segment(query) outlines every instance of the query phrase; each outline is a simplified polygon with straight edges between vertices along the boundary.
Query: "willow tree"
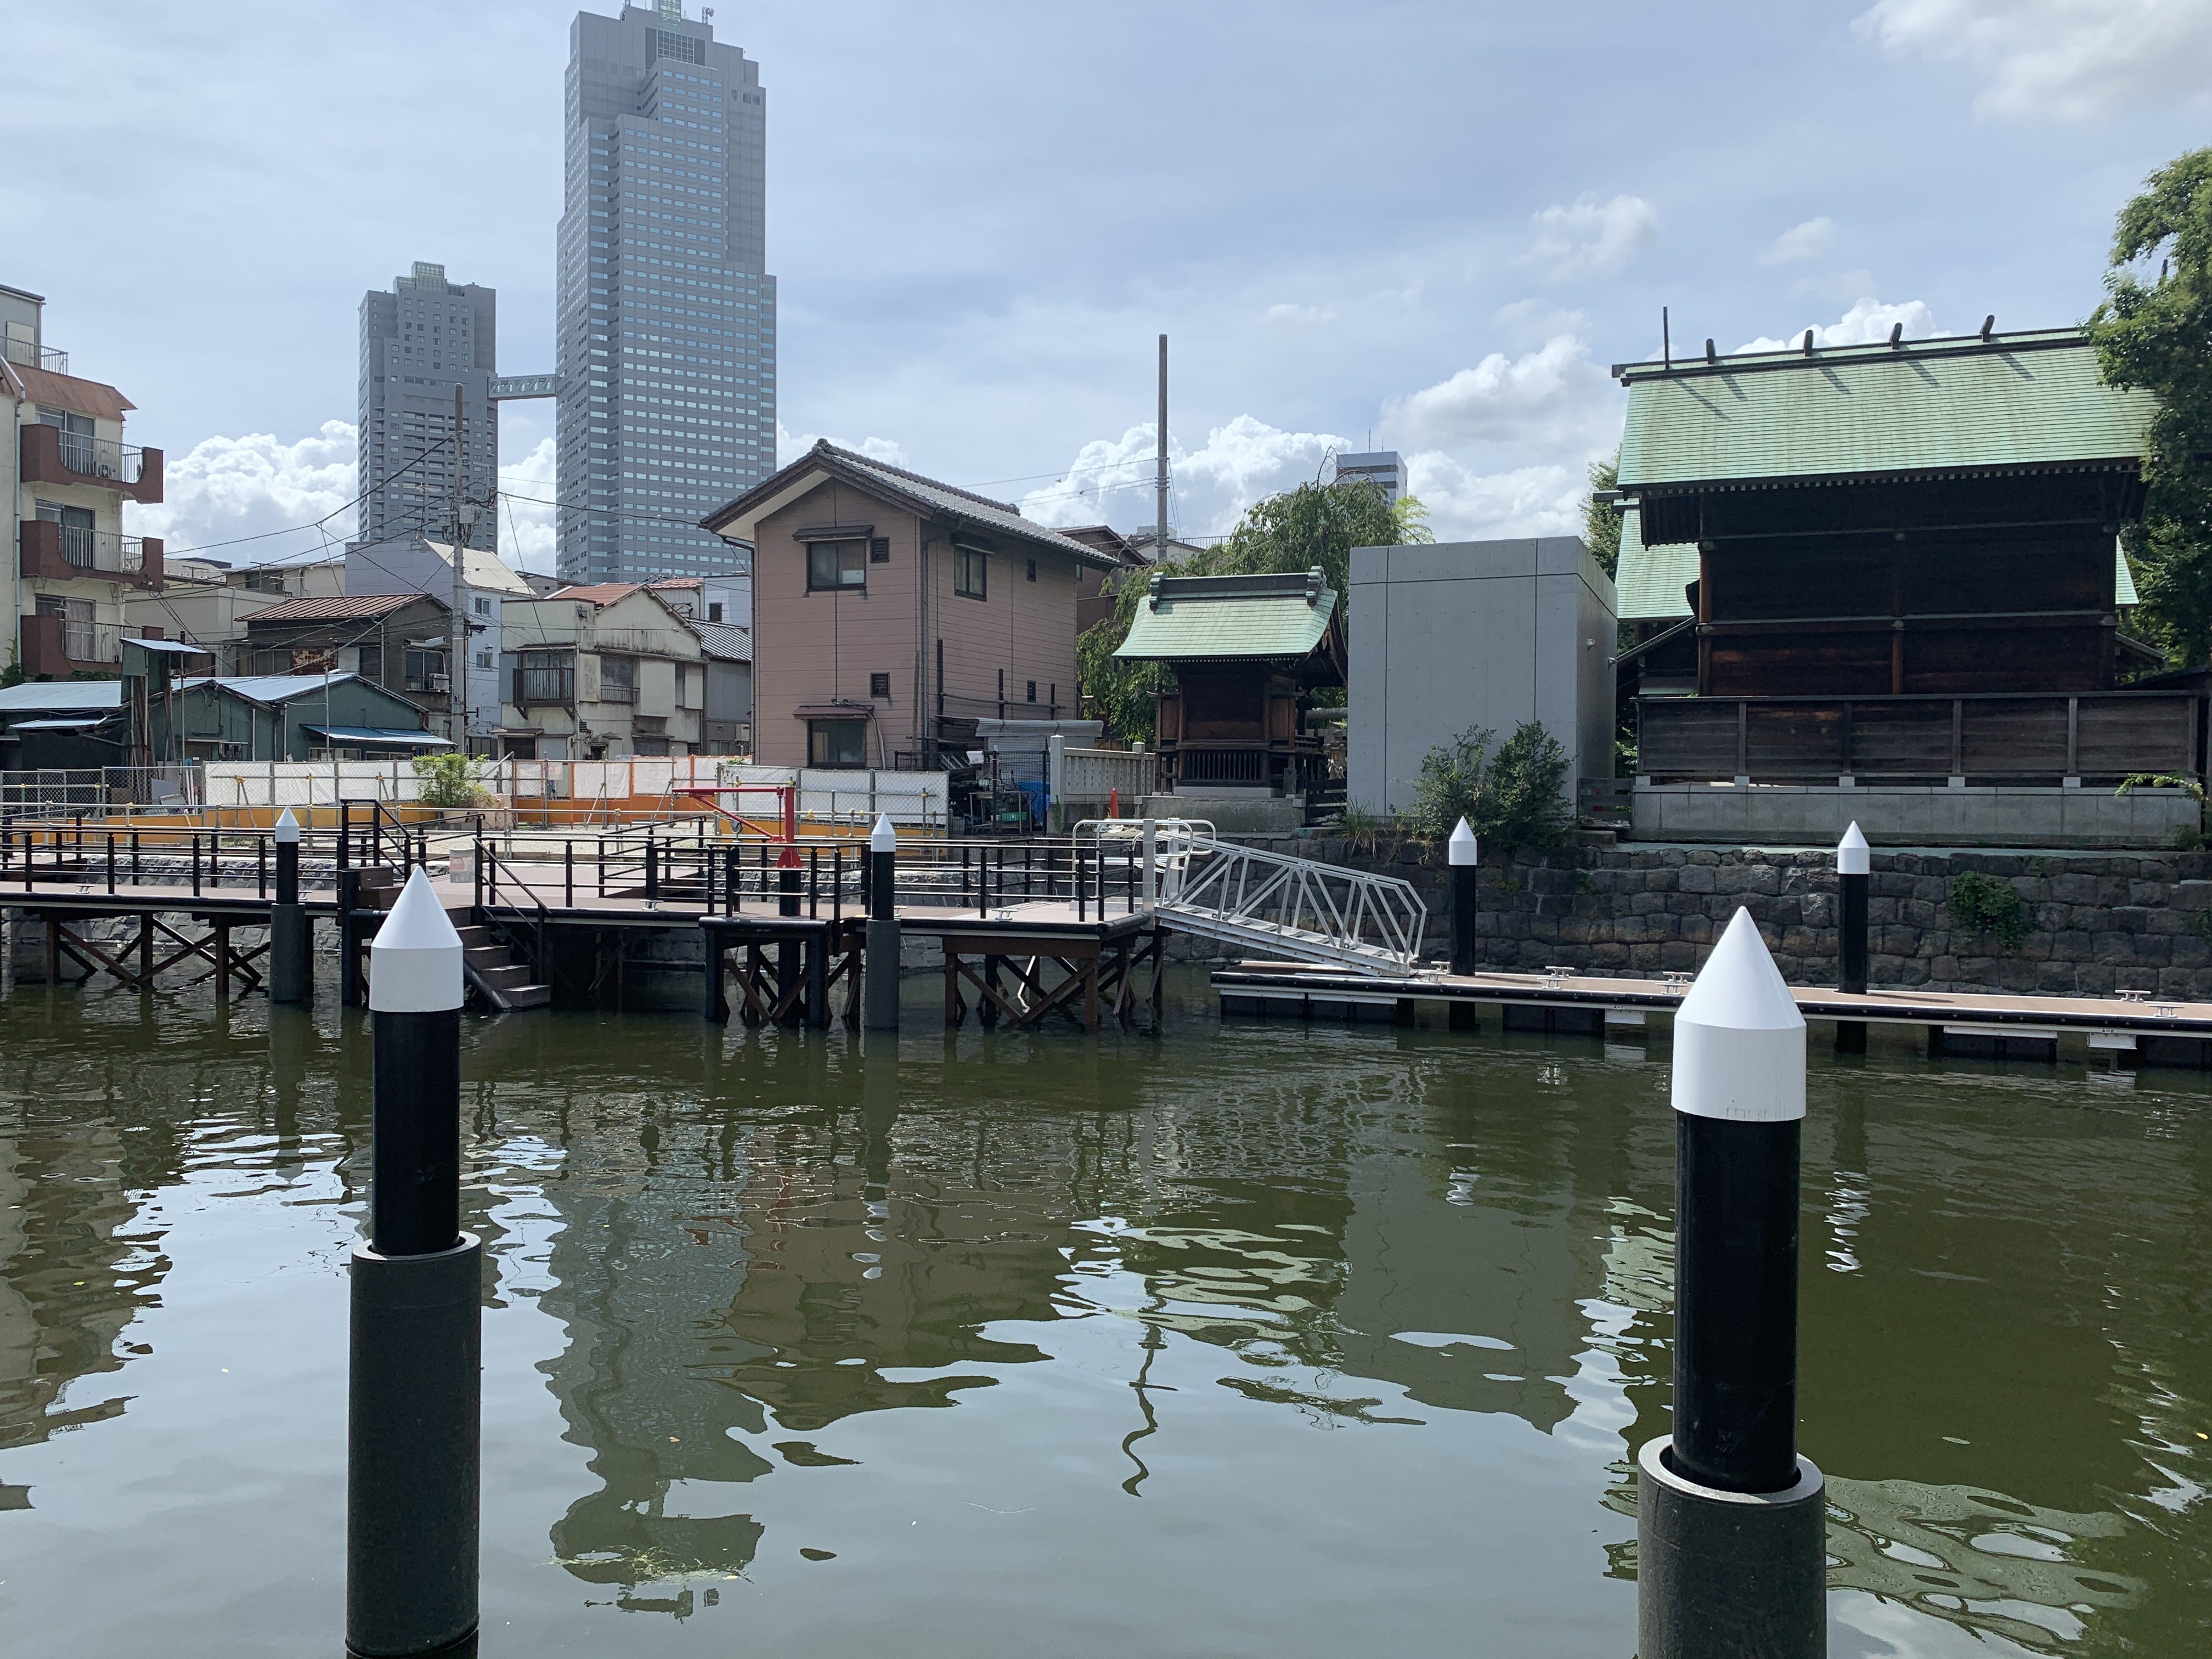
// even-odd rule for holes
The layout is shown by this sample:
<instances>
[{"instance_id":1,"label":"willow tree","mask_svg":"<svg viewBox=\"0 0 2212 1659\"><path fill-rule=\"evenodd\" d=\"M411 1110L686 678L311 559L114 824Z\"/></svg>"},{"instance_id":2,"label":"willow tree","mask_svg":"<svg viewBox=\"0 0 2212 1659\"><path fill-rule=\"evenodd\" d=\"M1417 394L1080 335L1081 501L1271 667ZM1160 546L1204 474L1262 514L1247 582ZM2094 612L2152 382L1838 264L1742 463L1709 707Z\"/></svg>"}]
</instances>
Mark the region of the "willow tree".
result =
<instances>
[{"instance_id":1,"label":"willow tree","mask_svg":"<svg viewBox=\"0 0 2212 1659\"><path fill-rule=\"evenodd\" d=\"M2159 400L2148 434L2142 468L2147 489L2143 521L2129 530L2125 543L2143 605L2136 625L2186 665L2212 660L2212 147L2185 154L2154 173L2119 213L2106 280L2108 296L2087 325L2106 383L2118 388L2151 390Z\"/></svg>"}]
</instances>

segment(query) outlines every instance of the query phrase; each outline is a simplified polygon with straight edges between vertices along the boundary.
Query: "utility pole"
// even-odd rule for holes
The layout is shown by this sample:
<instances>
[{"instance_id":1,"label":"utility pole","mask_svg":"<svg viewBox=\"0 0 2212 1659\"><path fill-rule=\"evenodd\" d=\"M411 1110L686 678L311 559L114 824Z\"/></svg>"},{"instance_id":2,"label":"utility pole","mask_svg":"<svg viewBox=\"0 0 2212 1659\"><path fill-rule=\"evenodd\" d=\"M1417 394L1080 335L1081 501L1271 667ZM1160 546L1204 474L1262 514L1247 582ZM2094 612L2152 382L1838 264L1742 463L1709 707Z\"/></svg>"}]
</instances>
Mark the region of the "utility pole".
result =
<instances>
[{"instance_id":1,"label":"utility pole","mask_svg":"<svg viewBox=\"0 0 2212 1659\"><path fill-rule=\"evenodd\" d=\"M464 593L465 583L462 574L461 542L469 532L469 520L477 515L471 512L464 483L469 466L468 434L462 425L460 384L453 385L453 643L446 665L446 702L451 712L446 724L446 735L453 739L454 750L465 756L469 751L469 617Z\"/></svg>"},{"instance_id":2,"label":"utility pole","mask_svg":"<svg viewBox=\"0 0 2212 1659\"><path fill-rule=\"evenodd\" d=\"M1168 434L1168 337L1163 332L1158 337L1158 401L1157 434L1156 527L1156 562L1164 563L1167 558L1169 482Z\"/></svg>"}]
</instances>

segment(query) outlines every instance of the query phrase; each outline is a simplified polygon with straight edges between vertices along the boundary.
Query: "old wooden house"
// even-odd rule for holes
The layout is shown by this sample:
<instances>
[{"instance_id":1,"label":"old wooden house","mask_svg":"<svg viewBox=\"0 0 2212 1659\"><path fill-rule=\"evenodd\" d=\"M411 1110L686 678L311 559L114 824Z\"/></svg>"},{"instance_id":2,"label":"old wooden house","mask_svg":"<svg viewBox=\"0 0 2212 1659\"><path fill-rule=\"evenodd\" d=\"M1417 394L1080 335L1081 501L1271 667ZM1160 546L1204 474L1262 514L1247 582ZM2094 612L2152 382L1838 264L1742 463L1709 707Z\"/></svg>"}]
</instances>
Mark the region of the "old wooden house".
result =
<instances>
[{"instance_id":1,"label":"old wooden house","mask_svg":"<svg viewBox=\"0 0 2212 1659\"><path fill-rule=\"evenodd\" d=\"M1619 471L1624 526L1620 614L1644 635L1623 657L1624 680L1635 684L1639 772L1650 781L1944 785L2107 783L2136 772L2200 772L2203 740L2195 696L2128 689L2160 657L2127 635L2123 617L2136 598L2118 538L2142 509L2140 460L2150 397L2102 385L2093 349L2075 328L2006 335L1986 327L1978 337L1822 347L1629 365L1615 370L1631 394Z\"/></svg>"},{"instance_id":2,"label":"old wooden house","mask_svg":"<svg viewBox=\"0 0 2212 1659\"><path fill-rule=\"evenodd\" d=\"M1315 691L1345 685L1346 652L1339 599L1317 568L1302 574L1173 577L1155 571L1117 658L1166 664L1173 672L1174 685L1158 696L1156 736L1164 781L1178 794L1215 794L1248 790L1302 798L1326 778L1321 739L1306 727Z\"/></svg>"}]
</instances>

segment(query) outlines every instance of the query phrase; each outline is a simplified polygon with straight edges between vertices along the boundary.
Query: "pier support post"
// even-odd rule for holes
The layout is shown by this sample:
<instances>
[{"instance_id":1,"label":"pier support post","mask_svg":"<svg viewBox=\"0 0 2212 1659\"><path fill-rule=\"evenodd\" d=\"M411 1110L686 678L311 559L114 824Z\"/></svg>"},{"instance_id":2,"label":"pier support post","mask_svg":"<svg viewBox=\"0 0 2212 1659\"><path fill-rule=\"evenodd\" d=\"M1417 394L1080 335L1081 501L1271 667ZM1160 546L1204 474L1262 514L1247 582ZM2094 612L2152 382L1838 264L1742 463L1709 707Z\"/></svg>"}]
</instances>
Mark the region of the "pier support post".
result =
<instances>
[{"instance_id":1,"label":"pier support post","mask_svg":"<svg viewBox=\"0 0 2212 1659\"><path fill-rule=\"evenodd\" d=\"M870 908L863 966L865 1030L895 1032L899 1029L899 1001L901 930L896 910L896 833L887 815L879 815L869 837Z\"/></svg>"},{"instance_id":2,"label":"pier support post","mask_svg":"<svg viewBox=\"0 0 2212 1659\"><path fill-rule=\"evenodd\" d=\"M1839 890L1838 919L1838 990L1846 994L1864 994L1868 986L1869 950L1869 890L1870 880L1870 850L1864 836L1854 820L1836 848ZM1840 1054L1864 1054L1867 1042L1867 1026L1864 1021L1841 1020L1836 1025L1836 1051Z\"/></svg>"},{"instance_id":3,"label":"pier support post","mask_svg":"<svg viewBox=\"0 0 2212 1659\"><path fill-rule=\"evenodd\" d=\"M361 1005L359 951L359 927L353 917L359 902L360 872L342 864L336 873L336 899L341 1006L357 1007Z\"/></svg>"},{"instance_id":4,"label":"pier support post","mask_svg":"<svg viewBox=\"0 0 2212 1659\"><path fill-rule=\"evenodd\" d=\"M1477 969L1476 937L1478 841L1464 816L1449 838L1448 849L1450 910L1450 970L1455 975L1473 975Z\"/></svg>"},{"instance_id":5,"label":"pier support post","mask_svg":"<svg viewBox=\"0 0 2212 1659\"><path fill-rule=\"evenodd\" d=\"M270 994L272 1002L289 1005L305 1004L312 1000L312 971L307 921L300 900L299 880L301 830L289 807L278 818L273 831L276 857L276 893L270 920Z\"/></svg>"},{"instance_id":6,"label":"pier support post","mask_svg":"<svg viewBox=\"0 0 2212 1659\"><path fill-rule=\"evenodd\" d=\"M1799 1156L1805 1097L1804 1022L1747 911L1739 908L1675 1016L1672 1093L1678 1139L1674 1433L1646 1444L1638 1454L1638 1651L1642 1658L1822 1659L1826 1653L1824 1477L1796 1450Z\"/></svg>"},{"instance_id":7,"label":"pier support post","mask_svg":"<svg viewBox=\"0 0 2212 1659\"><path fill-rule=\"evenodd\" d=\"M346 1642L349 1654L380 1659L442 1654L467 1640L477 1627L480 1431L480 1243L459 1230L459 1018L463 997L461 942L425 875L418 867L370 947L374 1081L371 1235L351 1255Z\"/></svg>"}]
</instances>

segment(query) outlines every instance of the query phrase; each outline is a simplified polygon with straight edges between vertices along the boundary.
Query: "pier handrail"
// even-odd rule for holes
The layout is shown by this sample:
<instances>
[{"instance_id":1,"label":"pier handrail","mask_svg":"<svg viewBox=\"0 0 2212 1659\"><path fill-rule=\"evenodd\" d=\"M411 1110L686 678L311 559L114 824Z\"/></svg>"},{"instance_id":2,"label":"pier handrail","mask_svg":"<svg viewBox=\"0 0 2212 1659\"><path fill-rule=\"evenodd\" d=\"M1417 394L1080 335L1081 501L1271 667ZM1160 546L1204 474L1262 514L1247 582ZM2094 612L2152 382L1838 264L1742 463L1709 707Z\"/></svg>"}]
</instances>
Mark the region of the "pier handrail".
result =
<instances>
[{"instance_id":1,"label":"pier handrail","mask_svg":"<svg viewBox=\"0 0 2212 1659\"><path fill-rule=\"evenodd\" d=\"M1158 909L1179 929L1318 963L1328 963L1369 974L1409 971L1419 962L1428 909L1418 890L1403 879L1204 836L1194 836L1178 890L1160 899Z\"/></svg>"}]
</instances>

